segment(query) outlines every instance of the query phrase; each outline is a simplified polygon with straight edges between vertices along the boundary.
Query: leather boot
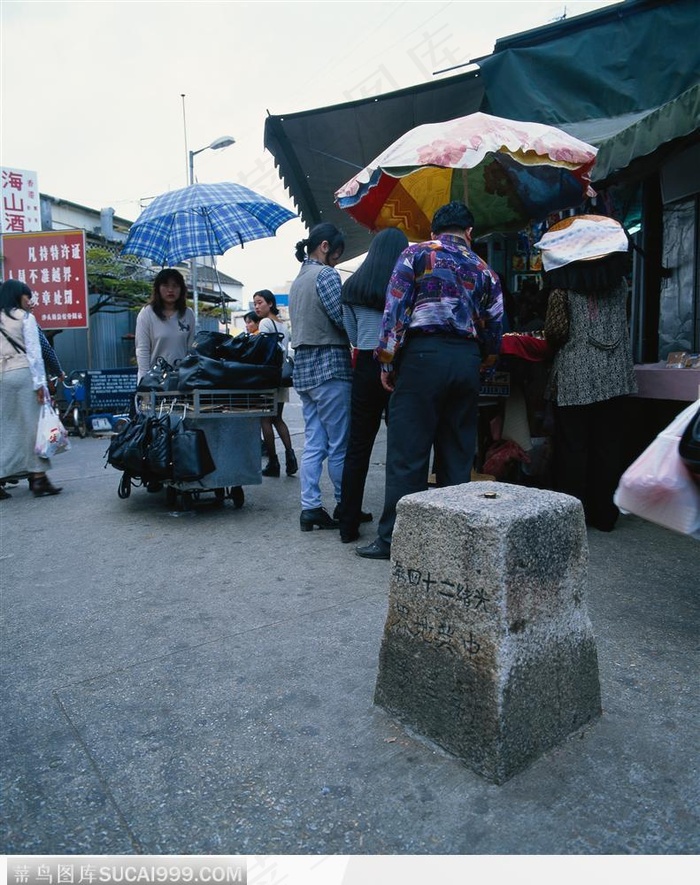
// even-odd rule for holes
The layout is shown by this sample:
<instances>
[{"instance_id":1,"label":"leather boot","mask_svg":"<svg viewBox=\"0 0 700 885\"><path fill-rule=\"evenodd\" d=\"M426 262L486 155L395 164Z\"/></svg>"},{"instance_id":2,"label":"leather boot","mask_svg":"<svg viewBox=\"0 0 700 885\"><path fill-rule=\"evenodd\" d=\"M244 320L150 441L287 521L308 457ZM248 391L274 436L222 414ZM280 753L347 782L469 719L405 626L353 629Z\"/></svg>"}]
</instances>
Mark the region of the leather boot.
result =
<instances>
[{"instance_id":1,"label":"leather boot","mask_svg":"<svg viewBox=\"0 0 700 885\"><path fill-rule=\"evenodd\" d=\"M266 477L280 477L280 462L276 456L270 457L266 466L262 471L262 475Z\"/></svg>"},{"instance_id":2,"label":"leather boot","mask_svg":"<svg viewBox=\"0 0 700 885\"><path fill-rule=\"evenodd\" d=\"M62 488L53 486L48 477L44 474L32 477L31 489L35 497L51 496L59 494L62 490Z\"/></svg>"},{"instance_id":3,"label":"leather boot","mask_svg":"<svg viewBox=\"0 0 700 885\"><path fill-rule=\"evenodd\" d=\"M298 471L298 465L296 457L294 451L291 449L287 450L285 455L286 463L286 472L287 476L291 476L295 475Z\"/></svg>"}]
</instances>

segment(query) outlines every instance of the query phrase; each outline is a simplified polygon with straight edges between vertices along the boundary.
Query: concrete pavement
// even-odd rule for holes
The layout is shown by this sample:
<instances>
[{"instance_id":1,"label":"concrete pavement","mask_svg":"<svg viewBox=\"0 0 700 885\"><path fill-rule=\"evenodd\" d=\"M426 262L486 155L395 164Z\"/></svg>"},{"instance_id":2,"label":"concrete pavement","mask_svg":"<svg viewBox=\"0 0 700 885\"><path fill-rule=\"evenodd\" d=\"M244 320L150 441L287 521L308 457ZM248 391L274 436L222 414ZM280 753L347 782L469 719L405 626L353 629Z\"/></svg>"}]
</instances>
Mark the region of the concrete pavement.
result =
<instances>
[{"instance_id":1,"label":"concrete pavement","mask_svg":"<svg viewBox=\"0 0 700 885\"><path fill-rule=\"evenodd\" d=\"M589 610L598 649L604 715L502 786L490 784L422 737L409 733L372 702L385 615L390 563L362 560L332 532L300 533L298 478L268 479L247 488L244 508L202 506L189 513L169 512L162 496L135 489L128 501L117 498L119 474L105 463L106 439L72 439L72 451L56 458L51 478L65 490L55 498L33 499L22 482L0 506L2 606L2 852L9 854L694 854L700 848L698 769L698 629L700 544L630 516L611 535L589 530ZM382 504L385 439L382 433L376 445L364 507L378 516ZM299 403L292 402L284 410L300 454L303 438ZM371 524L362 528L364 539L375 537ZM325 505L334 504L327 482Z\"/></svg>"}]
</instances>

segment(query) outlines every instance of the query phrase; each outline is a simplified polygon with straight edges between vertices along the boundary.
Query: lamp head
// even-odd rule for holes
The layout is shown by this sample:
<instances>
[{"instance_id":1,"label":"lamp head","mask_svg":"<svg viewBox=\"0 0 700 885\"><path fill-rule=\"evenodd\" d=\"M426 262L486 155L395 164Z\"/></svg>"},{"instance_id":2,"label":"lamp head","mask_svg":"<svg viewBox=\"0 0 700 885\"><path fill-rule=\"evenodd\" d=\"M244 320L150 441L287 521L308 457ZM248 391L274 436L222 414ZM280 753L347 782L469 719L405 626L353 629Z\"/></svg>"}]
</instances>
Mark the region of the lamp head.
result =
<instances>
[{"instance_id":1,"label":"lamp head","mask_svg":"<svg viewBox=\"0 0 700 885\"><path fill-rule=\"evenodd\" d=\"M221 149L232 145L235 143L235 139L230 136L222 136L212 141L208 147L213 150Z\"/></svg>"}]
</instances>

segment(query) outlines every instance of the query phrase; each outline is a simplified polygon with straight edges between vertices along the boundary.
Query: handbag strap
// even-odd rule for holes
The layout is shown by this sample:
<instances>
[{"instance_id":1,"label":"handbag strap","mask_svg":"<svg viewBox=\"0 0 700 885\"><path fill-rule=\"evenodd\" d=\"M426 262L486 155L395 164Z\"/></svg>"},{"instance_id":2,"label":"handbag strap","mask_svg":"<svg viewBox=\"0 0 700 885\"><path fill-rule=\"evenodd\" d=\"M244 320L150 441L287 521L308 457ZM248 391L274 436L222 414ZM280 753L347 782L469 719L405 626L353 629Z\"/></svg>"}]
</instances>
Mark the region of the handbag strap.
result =
<instances>
[{"instance_id":1,"label":"handbag strap","mask_svg":"<svg viewBox=\"0 0 700 885\"><path fill-rule=\"evenodd\" d=\"M0 331L7 340L11 343L15 350L19 353L26 353L26 349L17 342L3 329L0 324Z\"/></svg>"}]
</instances>

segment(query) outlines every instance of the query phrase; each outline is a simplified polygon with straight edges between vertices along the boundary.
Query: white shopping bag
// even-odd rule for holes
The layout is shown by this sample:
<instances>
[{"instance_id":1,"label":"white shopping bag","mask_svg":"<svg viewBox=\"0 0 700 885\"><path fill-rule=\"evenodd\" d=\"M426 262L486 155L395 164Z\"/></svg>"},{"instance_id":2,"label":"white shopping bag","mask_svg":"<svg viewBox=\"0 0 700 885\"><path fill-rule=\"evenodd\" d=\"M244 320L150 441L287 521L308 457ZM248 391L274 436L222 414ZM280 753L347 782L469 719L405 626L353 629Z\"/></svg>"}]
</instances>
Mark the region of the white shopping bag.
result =
<instances>
[{"instance_id":1,"label":"white shopping bag","mask_svg":"<svg viewBox=\"0 0 700 885\"><path fill-rule=\"evenodd\" d=\"M662 431L645 451L628 468L623 475L614 496L615 503L623 513L631 513L652 522L695 538L700 539L700 488L679 456L679 441L686 427L697 411L700 400L684 410Z\"/></svg>"},{"instance_id":2,"label":"white shopping bag","mask_svg":"<svg viewBox=\"0 0 700 885\"><path fill-rule=\"evenodd\" d=\"M58 415L49 403L45 402L42 406L38 423L35 450L36 454L43 458L50 458L70 449L68 434Z\"/></svg>"}]
</instances>

